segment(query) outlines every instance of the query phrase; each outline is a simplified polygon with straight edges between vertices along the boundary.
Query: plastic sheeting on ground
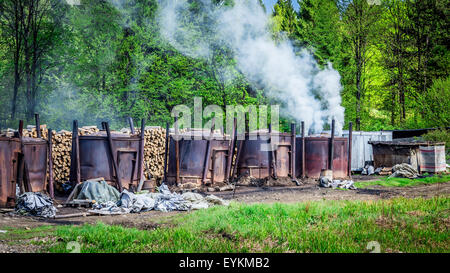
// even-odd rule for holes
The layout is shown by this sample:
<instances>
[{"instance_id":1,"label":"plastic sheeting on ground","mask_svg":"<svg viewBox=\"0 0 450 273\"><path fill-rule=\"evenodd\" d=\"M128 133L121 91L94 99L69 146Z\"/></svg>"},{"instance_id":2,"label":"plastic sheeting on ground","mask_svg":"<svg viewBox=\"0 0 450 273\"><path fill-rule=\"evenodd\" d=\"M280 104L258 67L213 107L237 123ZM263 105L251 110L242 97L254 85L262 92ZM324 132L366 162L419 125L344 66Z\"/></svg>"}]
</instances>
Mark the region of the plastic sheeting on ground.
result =
<instances>
[{"instance_id":1,"label":"plastic sheeting on ground","mask_svg":"<svg viewBox=\"0 0 450 273\"><path fill-rule=\"evenodd\" d=\"M321 177L319 181L319 185L322 187L337 189L335 188L347 189L351 189L353 190L358 189L354 186L354 182L351 180L331 180L325 177Z\"/></svg>"},{"instance_id":2,"label":"plastic sheeting on ground","mask_svg":"<svg viewBox=\"0 0 450 273\"><path fill-rule=\"evenodd\" d=\"M395 177L416 178L420 175L419 174L418 171L411 166L412 165L405 163L401 163L403 164L399 164L395 165L392 169L393 171L392 175L389 176L390 178Z\"/></svg>"},{"instance_id":3,"label":"plastic sheeting on ground","mask_svg":"<svg viewBox=\"0 0 450 273\"><path fill-rule=\"evenodd\" d=\"M91 181L89 180L84 182L81 189L76 198L76 199L89 200L94 200L99 203L104 203L109 201L118 202L120 193L113 187L108 184L105 180L97 181Z\"/></svg>"},{"instance_id":4,"label":"plastic sheeting on ground","mask_svg":"<svg viewBox=\"0 0 450 273\"><path fill-rule=\"evenodd\" d=\"M164 184L159 187L159 193L147 193L135 194L125 190L120 195L120 199L117 203L112 202L98 203L94 204L93 209L88 211L90 212L102 214L118 214L144 212L149 210L168 211L184 211L208 208L208 207L216 205L228 205L228 202L214 195L209 195L205 197L200 194L189 192L181 194L171 192L165 184Z\"/></svg>"},{"instance_id":5,"label":"plastic sheeting on ground","mask_svg":"<svg viewBox=\"0 0 450 273\"><path fill-rule=\"evenodd\" d=\"M48 196L42 193L38 192L26 192L18 197L18 201L15 208L15 212L19 214L26 215L36 216L41 217L48 218L55 217L57 209L53 205L53 200Z\"/></svg>"}]
</instances>

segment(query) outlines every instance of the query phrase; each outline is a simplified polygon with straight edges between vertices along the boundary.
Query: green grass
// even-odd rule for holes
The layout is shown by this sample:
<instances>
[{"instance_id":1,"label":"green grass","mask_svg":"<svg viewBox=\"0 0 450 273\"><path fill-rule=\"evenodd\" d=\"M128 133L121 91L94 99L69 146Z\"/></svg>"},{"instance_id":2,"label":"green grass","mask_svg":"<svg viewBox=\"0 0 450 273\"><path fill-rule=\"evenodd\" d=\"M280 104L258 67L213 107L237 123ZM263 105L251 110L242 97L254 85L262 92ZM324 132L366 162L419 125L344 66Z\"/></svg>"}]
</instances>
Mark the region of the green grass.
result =
<instances>
[{"instance_id":1,"label":"green grass","mask_svg":"<svg viewBox=\"0 0 450 273\"><path fill-rule=\"evenodd\" d=\"M18 229L13 227L9 227L7 226L5 227L0 227L0 230L5 230L8 232L4 233L0 233L0 241L3 241L9 239L29 239L38 236L43 236L51 234L55 230L55 226L42 226L31 229Z\"/></svg>"},{"instance_id":2,"label":"green grass","mask_svg":"<svg viewBox=\"0 0 450 273\"><path fill-rule=\"evenodd\" d=\"M142 230L102 224L78 226L59 226L54 233L55 243L46 251L55 252L67 252L67 242L74 241L80 242L82 252L249 252L369 252L366 248L369 242L375 241L380 244L382 252L449 252L450 199L445 197L436 197L431 199L406 199L402 198L377 201L322 201L293 204L256 204L250 205L234 203L229 207L215 207L175 217L169 225L151 230Z\"/></svg>"},{"instance_id":3,"label":"green grass","mask_svg":"<svg viewBox=\"0 0 450 273\"><path fill-rule=\"evenodd\" d=\"M435 175L431 177L413 179L403 178L393 178L385 177L379 180L373 181L365 181L355 182L355 186L358 188L365 188L371 186L377 185L389 187L397 187L414 186L426 184L439 183L444 183L450 181L450 175L446 174L447 175Z\"/></svg>"},{"instance_id":4,"label":"green grass","mask_svg":"<svg viewBox=\"0 0 450 273\"><path fill-rule=\"evenodd\" d=\"M42 245L49 244L49 242L41 239L45 237L50 237L54 235L56 228L55 226L42 226L31 229L20 228L20 229L12 227L0 227L0 230L6 230L6 233L0 233L0 242L5 243L11 246L18 245L26 244L37 245Z\"/></svg>"}]
</instances>

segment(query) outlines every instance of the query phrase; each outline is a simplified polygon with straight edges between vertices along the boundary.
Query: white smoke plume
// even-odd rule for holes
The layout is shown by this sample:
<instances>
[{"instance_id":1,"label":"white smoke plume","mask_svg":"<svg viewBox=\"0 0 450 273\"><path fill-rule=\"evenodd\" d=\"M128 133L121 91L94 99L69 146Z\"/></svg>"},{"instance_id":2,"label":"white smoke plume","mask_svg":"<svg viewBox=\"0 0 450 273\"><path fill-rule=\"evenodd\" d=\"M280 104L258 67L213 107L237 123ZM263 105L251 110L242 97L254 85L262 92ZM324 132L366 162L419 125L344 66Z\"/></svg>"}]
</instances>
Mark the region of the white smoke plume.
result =
<instances>
[{"instance_id":1,"label":"white smoke plume","mask_svg":"<svg viewBox=\"0 0 450 273\"><path fill-rule=\"evenodd\" d=\"M199 0L196 8L200 8L202 20L191 20L192 8L187 0L162 0L158 18L160 24L162 36L179 51L188 56L199 58L208 58L212 53L213 44L218 40L232 50L239 70L246 76L248 80L264 90L267 96L283 101L285 105L284 112L288 113L298 121L305 121L305 128L312 128L316 133L322 130L325 123L330 123L333 117L336 121L336 131L340 133L344 120L344 109L341 105L340 93L341 89L339 73L329 64L326 68L321 70L312 56L304 50L298 54L289 39L281 41L274 41L269 30L270 24L270 18L264 11L257 0L243 0L235 1L234 5L225 5L223 1L217 5L208 0ZM209 32L198 31L203 28L204 24L208 24Z\"/></svg>"}]
</instances>

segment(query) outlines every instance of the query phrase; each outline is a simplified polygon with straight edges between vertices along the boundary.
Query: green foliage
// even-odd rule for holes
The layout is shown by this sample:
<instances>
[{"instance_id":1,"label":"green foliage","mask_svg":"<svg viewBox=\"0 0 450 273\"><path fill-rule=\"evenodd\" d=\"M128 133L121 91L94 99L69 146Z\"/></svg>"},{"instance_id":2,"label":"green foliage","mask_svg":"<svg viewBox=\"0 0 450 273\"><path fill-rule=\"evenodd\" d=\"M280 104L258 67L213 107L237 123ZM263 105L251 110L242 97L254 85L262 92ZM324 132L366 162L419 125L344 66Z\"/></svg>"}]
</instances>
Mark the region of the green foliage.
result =
<instances>
[{"instance_id":1,"label":"green foliage","mask_svg":"<svg viewBox=\"0 0 450 273\"><path fill-rule=\"evenodd\" d=\"M295 204L240 204L234 203L229 207L216 207L177 216L160 221L154 230L141 230L101 224L80 226L59 226L54 235L61 239L47 249L52 252L67 252L66 244L71 241L78 241L81 246L81 252L89 253L98 252L170 252L174 253L187 252L369 252L366 248L369 241L376 241L380 243L382 252L448 252L448 235L441 231L446 229L446 220L449 216L449 199L445 197L436 197L429 199L407 199L401 198L389 200L369 201L320 201Z\"/></svg>"},{"instance_id":2,"label":"green foliage","mask_svg":"<svg viewBox=\"0 0 450 273\"><path fill-rule=\"evenodd\" d=\"M426 184L441 183L445 183L450 181L450 175L434 175L434 176L422 178L413 179L403 178L392 178L386 177L376 181L367 181L355 182L355 186L358 188L365 188L376 185L388 187L399 187L416 186Z\"/></svg>"},{"instance_id":3,"label":"green foliage","mask_svg":"<svg viewBox=\"0 0 450 273\"><path fill-rule=\"evenodd\" d=\"M422 135L422 139L423 138L428 141L444 142L445 143L446 153L446 157L447 163L449 159L450 161L450 129L439 129L430 131L426 134Z\"/></svg>"},{"instance_id":4,"label":"green foliage","mask_svg":"<svg viewBox=\"0 0 450 273\"><path fill-rule=\"evenodd\" d=\"M194 96L202 96L204 106L211 104L222 106L229 104L249 105L269 102L258 87L251 85L242 73L236 69L233 53L223 45L222 41L215 41L210 55L203 59L186 56L171 46L160 36L157 16L159 0L134 0L112 1L82 0L80 5L72 6L53 0L47 3L58 3L53 9L43 15L43 25L39 32L39 50L42 54L38 65L35 89L26 87L25 70L20 71L16 116L12 119L11 108L14 86L14 31L10 27L4 3L15 3L11 0L4 0L0 6L0 102L4 107L0 108L0 127L17 127L17 121L28 117L33 110L42 114L42 122L55 129L69 129L72 119L78 119L81 125L97 124L104 120L110 121L115 129L126 125L126 117L130 116L137 120L145 117L149 125L162 125L171 120L170 112L175 105L182 104L192 107ZM381 5L370 5L369 1L299 0L300 10L295 12L291 0L279 0L274 7L270 28L274 40L290 38L295 47L309 50L321 66L331 63L341 74L342 104L345 108L345 122L361 119L361 130L369 130L450 126L449 62L448 37L448 0L401 1L397 0L384 0ZM191 17L184 26L193 30L198 38L182 42L195 45L211 32L212 21L194 28ZM281 116L281 130L288 130L291 119ZM202 1L191 1L193 11L200 11ZM208 19L197 13L199 22ZM23 57L19 67L25 67ZM224 3L230 6L233 1L229 0ZM48 0L39 0L42 4Z\"/></svg>"},{"instance_id":5,"label":"green foliage","mask_svg":"<svg viewBox=\"0 0 450 273\"><path fill-rule=\"evenodd\" d=\"M298 21L297 37L302 43L305 46L311 50L318 61L320 65L326 65L328 62L335 63L341 49L342 37L340 34L340 30L342 26L342 22L340 20L340 14L338 8L333 0L300 0L299 4L301 8L298 15Z\"/></svg>"},{"instance_id":6,"label":"green foliage","mask_svg":"<svg viewBox=\"0 0 450 273\"><path fill-rule=\"evenodd\" d=\"M418 99L417 102L417 110L422 114L421 118L421 122L426 125L434 127L449 126L450 124L450 77L443 79L436 79L433 84L425 93L421 94L417 94Z\"/></svg>"},{"instance_id":7,"label":"green foliage","mask_svg":"<svg viewBox=\"0 0 450 273\"><path fill-rule=\"evenodd\" d=\"M439 129L430 131L426 134L422 135L422 136L425 140L430 141L444 142L447 148L450 146L450 128L449 130L445 129Z\"/></svg>"}]
</instances>

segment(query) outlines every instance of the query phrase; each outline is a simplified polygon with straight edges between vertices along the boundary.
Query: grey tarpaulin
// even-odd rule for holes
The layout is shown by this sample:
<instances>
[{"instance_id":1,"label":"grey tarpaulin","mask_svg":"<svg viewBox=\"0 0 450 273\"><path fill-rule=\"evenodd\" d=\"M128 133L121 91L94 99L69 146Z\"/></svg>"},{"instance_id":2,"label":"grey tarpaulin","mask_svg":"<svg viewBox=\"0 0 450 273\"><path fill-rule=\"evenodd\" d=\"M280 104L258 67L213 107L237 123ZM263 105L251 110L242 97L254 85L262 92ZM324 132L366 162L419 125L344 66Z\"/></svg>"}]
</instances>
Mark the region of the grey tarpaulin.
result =
<instances>
[{"instance_id":1,"label":"grey tarpaulin","mask_svg":"<svg viewBox=\"0 0 450 273\"><path fill-rule=\"evenodd\" d=\"M159 193L149 193L135 194L124 190L120 195L120 200L116 203L110 202L95 204L90 212L102 214L117 214L143 212L151 210L168 211L184 211L207 208L214 205L228 205L229 203L216 196L210 195L205 197L200 194L188 192L183 194L171 193L167 186L163 184L159 188Z\"/></svg>"},{"instance_id":2,"label":"grey tarpaulin","mask_svg":"<svg viewBox=\"0 0 450 273\"><path fill-rule=\"evenodd\" d=\"M27 192L19 196L18 201L15 208L16 213L41 217L47 218L55 216L57 210L53 205L53 200L48 196L42 193L38 192Z\"/></svg>"},{"instance_id":3,"label":"grey tarpaulin","mask_svg":"<svg viewBox=\"0 0 450 273\"><path fill-rule=\"evenodd\" d=\"M89 200L94 200L99 203L104 203L109 201L116 202L119 200L119 192L113 187L109 185L105 180L97 181L91 181L89 180L84 182L80 191L76 199Z\"/></svg>"},{"instance_id":4,"label":"grey tarpaulin","mask_svg":"<svg viewBox=\"0 0 450 273\"><path fill-rule=\"evenodd\" d=\"M406 163L401 163L403 164L398 164L393 167L393 171L392 175L389 176L390 178L395 177L399 177L414 178L418 177L419 174L417 170L412 167L412 166Z\"/></svg>"},{"instance_id":5,"label":"grey tarpaulin","mask_svg":"<svg viewBox=\"0 0 450 273\"><path fill-rule=\"evenodd\" d=\"M331 188L336 189L334 188L351 189L356 189L352 180L334 180L330 181L327 177L322 177L321 179L320 177L319 185L322 187Z\"/></svg>"}]
</instances>

